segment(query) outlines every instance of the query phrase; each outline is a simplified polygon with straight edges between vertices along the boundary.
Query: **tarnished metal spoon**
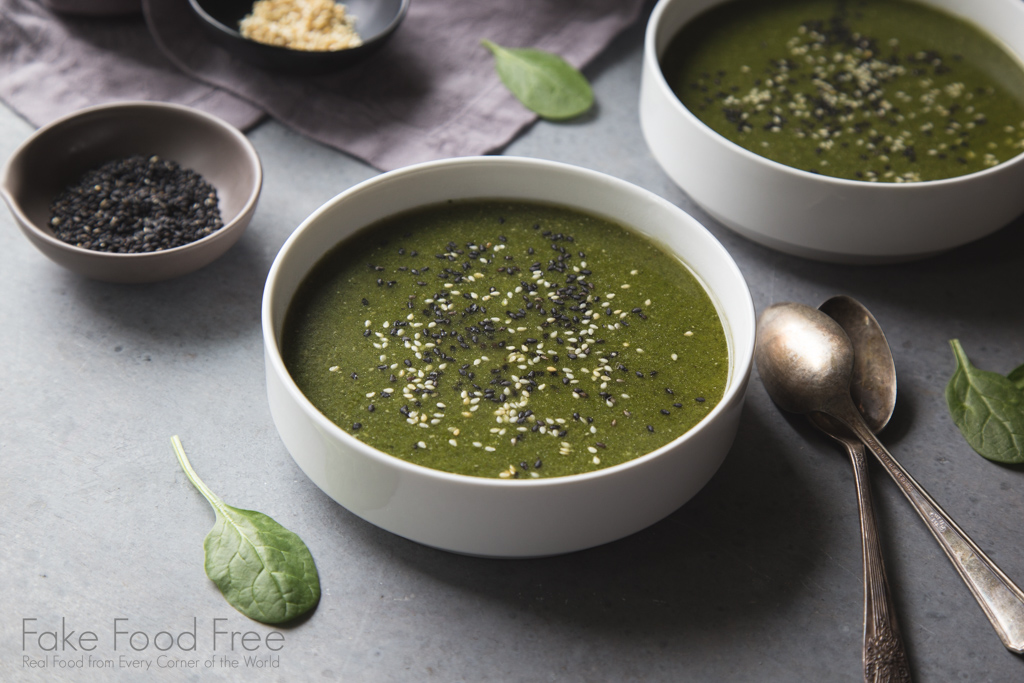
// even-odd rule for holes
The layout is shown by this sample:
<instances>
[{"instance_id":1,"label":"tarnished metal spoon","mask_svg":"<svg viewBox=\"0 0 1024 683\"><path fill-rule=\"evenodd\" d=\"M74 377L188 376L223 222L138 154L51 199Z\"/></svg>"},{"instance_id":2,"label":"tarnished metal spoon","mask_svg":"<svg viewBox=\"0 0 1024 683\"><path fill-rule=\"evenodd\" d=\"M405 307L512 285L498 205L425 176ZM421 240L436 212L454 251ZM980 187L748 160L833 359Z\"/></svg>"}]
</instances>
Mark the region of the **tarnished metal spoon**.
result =
<instances>
[{"instance_id":1,"label":"tarnished metal spoon","mask_svg":"<svg viewBox=\"0 0 1024 683\"><path fill-rule=\"evenodd\" d=\"M871 432L851 398L851 385L855 352L849 338L838 323L819 310L798 303L779 303L765 309L758 320L755 357L761 378L772 400L784 410L802 414L821 412L840 421L871 451L894 480L943 549L989 619L1004 645L1013 652L1024 653L1024 593L1003 573L894 459Z\"/></svg>"},{"instance_id":2,"label":"tarnished metal spoon","mask_svg":"<svg viewBox=\"0 0 1024 683\"><path fill-rule=\"evenodd\" d=\"M864 446L853 432L837 420L819 412L807 415L814 425L845 446L851 460L857 492L862 544L864 597L863 662L865 683L909 683L911 679L909 664L886 574L873 506ZM837 296L826 301L818 307L841 326L850 339L854 352L850 392L869 429L876 434L885 427L891 417L896 402L896 373L891 351L879 324L865 307L851 297Z\"/></svg>"}]
</instances>

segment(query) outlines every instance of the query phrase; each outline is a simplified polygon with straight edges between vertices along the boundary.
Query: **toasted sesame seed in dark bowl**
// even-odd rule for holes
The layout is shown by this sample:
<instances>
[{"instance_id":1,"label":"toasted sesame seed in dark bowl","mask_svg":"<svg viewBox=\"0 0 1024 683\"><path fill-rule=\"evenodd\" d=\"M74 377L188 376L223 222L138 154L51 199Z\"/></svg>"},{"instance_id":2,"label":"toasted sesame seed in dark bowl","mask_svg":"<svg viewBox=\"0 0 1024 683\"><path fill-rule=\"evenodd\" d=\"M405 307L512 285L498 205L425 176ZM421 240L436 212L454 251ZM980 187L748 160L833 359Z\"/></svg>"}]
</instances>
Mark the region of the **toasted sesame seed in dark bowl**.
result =
<instances>
[{"instance_id":1,"label":"toasted sesame seed in dark bowl","mask_svg":"<svg viewBox=\"0 0 1024 683\"><path fill-rule=\"evenodd\" d=\"M263 180L258 154L242 133L214 116L184 106L158 103L130 102L88 108L44 126L21 145L8 160L0 177L0 191L22 231L43 254L63 267L91 279L124 283L152 282L181 276L207 265L223 254L240 238L254 213Z\"/></svg>"},{"instance_id":2,"label":"toasted sesame seed in dark bowl","mask_svg":"<svg viewBox=\"0 0 1024 683\"><path fill-rule=\"evenodd\" d=\"M403 20L409 8L410 0L347 0L341 2L355 20L355 29L361 39L361 45L344 49L326 50L296 49L262 42L242 36L239 25L245 17L253 12L254 0L189 0L189 5L206 35L214 42L242 61L267 70L302 75L319 75L338 71L359 63L380 49L391 37Z\"/></svg>"}]
</instances>

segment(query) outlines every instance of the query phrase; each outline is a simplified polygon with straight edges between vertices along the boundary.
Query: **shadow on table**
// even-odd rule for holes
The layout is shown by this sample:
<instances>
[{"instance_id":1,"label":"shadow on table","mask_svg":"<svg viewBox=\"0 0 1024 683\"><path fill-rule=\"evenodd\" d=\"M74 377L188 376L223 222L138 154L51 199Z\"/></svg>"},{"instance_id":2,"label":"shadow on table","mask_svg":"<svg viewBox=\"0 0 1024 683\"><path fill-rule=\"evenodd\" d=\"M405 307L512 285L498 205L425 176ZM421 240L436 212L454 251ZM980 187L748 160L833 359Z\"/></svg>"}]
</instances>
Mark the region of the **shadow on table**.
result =
<instances>
[{"instance_id":1,"label":"shadow on table","mask_svg":"<svg viewBox=\"0 0 1024 683\"><path fill-rule=\"evenodd\" d=\"M897 264L873 266L850 266L819 263L785 255L777 255L776 270L792 272L800 278L821 285L824 291L854 295L871 309L888 335L895 354L918 343L909 335L900 340L900 332L929 319L935 323L933 327L946 330L950 339L964 329L986 329L994 323L1020 325L1024 317L1014 314L1015 301L1013 292L1019 292L1024 283L1024 215L995 233L973 243L921 260Z\"/></svg>"},{"instance_id":2,"label":"shadow on table","mask_svg":"<svg viewBox=\"0 0 1024 683\"><path fill-rule=\"evenodd\" d=\"M147 284L112 284L93 281L59 269L62 279L57 286L73 297L76 305L88 309L92 317L108 320L114 327L144 339L152 352L158 352L164 347L171 352L185 343L201 345L231 343L239 337L259 332L262 294L269 263L254 243L247 242L244 237L220 259L198 271L169 281Z\"/></svg>"},{"instance_id":3,"label":"shadow on table","mask_svg":"<svg viewBox=\"0 0 1024 683\"><path fill-rule=\"evenodd\" d=\"M758 615L785 611L794 594L806 591L807 574L816 570L814 558L820 558L823 527L812 521L829 515L828 502L814 495L787 461L798 457L777 441L755 411L746 410L736 445L715 477L693 500L658 524L615 543L562 556L527 560L489 560L445 553L386 535L365 534L366 542L387 542L389 557L457 591L468 593L544 620L559 620L598 638L611 635L639 637L652 647L683 635L757 627Z\"/></svg>"}]
</instances>

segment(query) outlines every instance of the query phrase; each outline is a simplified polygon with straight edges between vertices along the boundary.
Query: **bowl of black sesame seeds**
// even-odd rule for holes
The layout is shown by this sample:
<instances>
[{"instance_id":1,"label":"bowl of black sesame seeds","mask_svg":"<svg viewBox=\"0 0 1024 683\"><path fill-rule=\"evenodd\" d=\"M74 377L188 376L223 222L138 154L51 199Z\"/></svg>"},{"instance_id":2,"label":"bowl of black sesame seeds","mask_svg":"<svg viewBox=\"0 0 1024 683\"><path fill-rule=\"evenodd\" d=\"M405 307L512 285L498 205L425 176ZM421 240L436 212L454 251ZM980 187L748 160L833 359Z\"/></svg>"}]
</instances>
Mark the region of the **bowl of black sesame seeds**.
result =
<instances>
[{"instance_id":1,"label":"bowl of black sesame seeds","mask_svg":"<svg viewBox=\"0 0 1024 683\"><path fill-rule=\"evenodd\" d=\"M1018 0L853 2L794 0L761 4L752 0L661 0L652 12L646 31L639 105L641 126L647 145L668 176L711 216L740 235L776 250L814 260L856 264L893 263L922 258L961 246L999 230L1024 212L1024 20L1024 6Z\"/></svg>"},{"instance_id":2,"label":"bowl of black sesame seeds","mask_svg":"<svg viewBox=\"0 0 1024 683\"><path fill-rule=\"evenodd\" d=\"M754 308L743 276L722 245L697 221L666 200L630 183L579 167L536 159L493 156L457 158L415 165L377 176L338 195L307 218L292 234L273 263L264 289L262 317L268 399L272 418L286 448L307 476L338 503L373 525L428 546L480 557L534 557L565 553L610 542L647 527L679 508L707 483L726 457L738 428L751 367L754 338ZM717 315L697 314L684 294L644 283L662 257L639 244L661 251L671 280L687 269ZM720 378L718 403L667 378L676 373L691 376L712 370ZM707 338L710 328L690 327L693 316L719 320L723 355L700 354L688 343ZM630 235L599 247L586 219L559 217L562 210L614 223ZM300 342L306 322L327 332L326 344ZM680 433L669 428L693 407L699 420ZM442 216L435 231L415 222L426 216ZM353 406L339 420L330 399ZM467 211L454 229L448 211ZM366 263L366 244L382 251ZM614 460L633 447L635 458Z\"/></svg>"},{"instance_id":3,"label":"bowl of black sesame seeds","mask_svg":"<svg viewBox=\"0 0 1024 683\"><path fill-rule=\"evenodd\" d=\"M0 176L0 190L21 231L46 256L63 267L91 279L124 283L154 282L184 275L207 265L225 253L242 235L254 213L262 183L262 169L256 150L241 132L214 116L185 106L148 102L127 102L88 108L58 120L38 130L11 155Z\"/></svg>"}]
</instances>

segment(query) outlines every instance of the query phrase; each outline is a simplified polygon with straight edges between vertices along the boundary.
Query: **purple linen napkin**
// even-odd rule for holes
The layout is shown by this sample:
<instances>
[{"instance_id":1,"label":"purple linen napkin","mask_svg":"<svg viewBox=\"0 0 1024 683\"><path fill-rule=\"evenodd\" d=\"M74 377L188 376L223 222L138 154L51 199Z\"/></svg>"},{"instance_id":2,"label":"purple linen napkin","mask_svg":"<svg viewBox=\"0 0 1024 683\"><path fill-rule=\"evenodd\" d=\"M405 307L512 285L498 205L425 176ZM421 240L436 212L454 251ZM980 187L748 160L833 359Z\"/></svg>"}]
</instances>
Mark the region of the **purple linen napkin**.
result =
<instances>
[{"instance_id":1,"label":"purple linen napkin","mask_svg":"<svg viewBox=\"0 0 1024 683\"><path fill-rule=\"evenodd\" d=\"M161 52L154 42L141 16L124 18L72 17L53 13L33 0L0 0L0 99L34 125L41 126L84 107L124 100L147 100L184 104L213 114L242 129L251 127L264 115L258 107L230 93L184 75Z\"/></svg>"},{"instance_id":2,"label":"purple linen napkin","mask_svg":"<svg viewBox=\"0 0 1024 683\"><path fill-rule=\"evenodd\" d=\"M508 47L533 47L557 53L579 68L595 57L619 32L637 19L643 0L412 0L407 18L385 46L366 61L340 73L327 76L307 77L269 73L239 60L207 39L185 0L144 0L143 5L149 26L159 45L185 72L212 85L244 97L286 125L307 136L359 158L383 170L446 157L483 154L500 149L537 118L506 91L494 71L490 54L479 44L482 37Z\"/></svg>"}]
</instances>

